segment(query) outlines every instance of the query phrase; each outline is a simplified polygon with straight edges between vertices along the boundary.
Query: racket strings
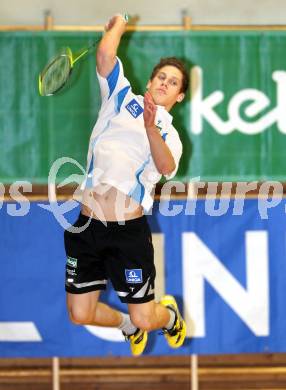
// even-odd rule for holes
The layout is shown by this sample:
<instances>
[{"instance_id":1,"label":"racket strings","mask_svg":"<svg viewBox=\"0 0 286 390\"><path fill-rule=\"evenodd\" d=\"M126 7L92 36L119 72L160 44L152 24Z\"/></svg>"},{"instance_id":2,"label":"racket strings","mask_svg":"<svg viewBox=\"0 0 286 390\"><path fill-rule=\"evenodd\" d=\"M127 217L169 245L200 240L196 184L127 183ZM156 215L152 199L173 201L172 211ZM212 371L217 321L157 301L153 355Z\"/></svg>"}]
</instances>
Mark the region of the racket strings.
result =
<instances>
[{"instance_id":1,"label":"racket strings","mask_svg":"<svg viewBox=\"0 0 286 390\"><path fill-rule=\"evenodd\" d=\"M44 70L41 75L41 94L45 96L52 95L57 91L64 86L69 77L71 69L71 64L69 56L65 55L60 55L51 62Z\"/></svg>"}]
</instances>

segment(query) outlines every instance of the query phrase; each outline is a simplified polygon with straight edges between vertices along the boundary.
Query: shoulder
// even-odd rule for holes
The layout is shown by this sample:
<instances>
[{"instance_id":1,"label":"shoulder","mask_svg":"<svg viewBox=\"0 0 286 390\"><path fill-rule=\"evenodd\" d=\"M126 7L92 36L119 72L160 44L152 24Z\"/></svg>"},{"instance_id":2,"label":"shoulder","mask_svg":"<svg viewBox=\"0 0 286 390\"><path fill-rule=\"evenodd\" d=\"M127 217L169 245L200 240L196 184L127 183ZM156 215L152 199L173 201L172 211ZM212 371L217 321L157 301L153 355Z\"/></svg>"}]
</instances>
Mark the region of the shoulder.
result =
<instances>
[{"instance_id":1,"label":"shoulder","mask_svg":"<svg viewBox=\"0 0 286 390\"><path fill-rule=\"evenodd\" d=\"M113 96L117 94L121 91L126 91L130 89L130 84L127 78L125 77L121 60L116 56L116 61L113 67L109 73L105 78L99 73L97 68L97 75L101 91L102 100L107 101Z\"/></svg>"},{"instance_id":2,"label":"shoulder","mask_svg":"<svg viewBox=\"0 0 286 390\"><path fill-rule=\"evenodd\" d=\"M102 75L99 70L98 67L96 69L98 78L102 80L107 80L108 83L112 82L110 81L112 80L116 80L119 78L120 74L124 75L124 73L123 66L121 61L117 56L115 59L115 62L109 73L105 76Z\"/></svg>"}]
</instances>

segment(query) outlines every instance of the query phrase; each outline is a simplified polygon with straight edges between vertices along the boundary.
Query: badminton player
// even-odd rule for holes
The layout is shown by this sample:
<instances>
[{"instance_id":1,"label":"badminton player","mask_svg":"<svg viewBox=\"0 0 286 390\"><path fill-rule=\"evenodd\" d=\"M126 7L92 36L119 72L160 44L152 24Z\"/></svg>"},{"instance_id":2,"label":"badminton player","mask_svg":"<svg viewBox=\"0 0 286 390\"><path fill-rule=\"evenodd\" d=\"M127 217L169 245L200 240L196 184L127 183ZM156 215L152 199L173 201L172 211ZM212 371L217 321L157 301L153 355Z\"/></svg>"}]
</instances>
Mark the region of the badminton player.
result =
<instances>
[{"instance_id":1,"label":"badminton player","mask_svg":"<svg viewBox=\"0 0 286 390\"><path fill-rule=\"evenodd\" d=\"M126 21L122 15L114 15L105 27L105 32L98 46L96 56L97 74L101 92L102 104L90 140L87 162L87 175L84 185L83 199L81 212L74 226L83 226L90 220L88 227L82 232L76 234L65 230L65 246L67 255L66 278L67 305L71 321L76 324L94 325L106 327L118 327L130 343L132 355L139 355L143 353L147 340L148 332L157 329L162 329L168 344L175 349L183 344L186 333L186 326L173 296L167 295L162 297L160 302L156 303L154 299L155 265L151 233L144 213L153 206L153 188L163 175L169 180L176 174L182 152L182 145L178 134L172 123L171 108L182 101L188 86L188 75L181 61L173 57L162 59L154 68L147 84L147 91L144 96L134 94L117 53L121 38L126 29ZM120 300L128 305L128 314L120 312L99 301L101 291L105 289L109 279Z\"/></svg>"}]
</instances>

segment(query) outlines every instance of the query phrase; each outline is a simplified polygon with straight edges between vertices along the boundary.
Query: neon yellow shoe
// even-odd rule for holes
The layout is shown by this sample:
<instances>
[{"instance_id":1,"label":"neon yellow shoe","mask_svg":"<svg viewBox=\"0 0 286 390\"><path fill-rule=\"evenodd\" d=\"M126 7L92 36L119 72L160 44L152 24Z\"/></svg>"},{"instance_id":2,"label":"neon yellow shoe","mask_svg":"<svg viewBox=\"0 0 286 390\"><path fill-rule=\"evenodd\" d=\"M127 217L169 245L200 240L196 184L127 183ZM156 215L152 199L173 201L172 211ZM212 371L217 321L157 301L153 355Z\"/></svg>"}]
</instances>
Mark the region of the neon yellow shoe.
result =
<instances>
[{"instance_id":1,"label":"neon yellow shoe","mask_svg":"<svg viewBox=\"0 0 286 390\"><path fill-rule=\"evenodd\" d=\"M137 329L135 333L131 335L127 335L123 332L122 332L126 340L130 342L130 346L131 352L133 356L138 356L142 354L144 350L147 343L148 338L148 334L147 331L144 331L140 329Z\"/></svg>"},{"instance_id":2,"label":"neon yellow shoe","mask_svg":"<svg viewBox=\"0 0 286 390\"><path fill-rule=\"evenodd\" d=\"M186 335L186 325L179 311L176 301L174 297L170 295L166 295L161 298L160 303L167 308L175 312L175 320L174 327L169 330L163 327L163 332L169 346L173 348L179 348L183 343L185 339Z\"/></svg>"}]
</instances>

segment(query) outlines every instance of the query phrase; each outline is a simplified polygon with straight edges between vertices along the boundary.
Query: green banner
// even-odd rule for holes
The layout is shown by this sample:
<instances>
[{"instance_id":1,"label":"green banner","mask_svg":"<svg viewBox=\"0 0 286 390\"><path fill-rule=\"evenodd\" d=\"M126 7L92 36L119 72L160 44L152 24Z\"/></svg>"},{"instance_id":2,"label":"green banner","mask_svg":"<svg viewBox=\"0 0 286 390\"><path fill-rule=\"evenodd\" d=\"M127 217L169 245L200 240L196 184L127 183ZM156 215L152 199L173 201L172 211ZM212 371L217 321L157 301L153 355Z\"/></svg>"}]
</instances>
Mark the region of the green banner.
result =
<instances>
[{"instance_id":1,"label":"green banner","mask_svg":"<svg viewBox=\"0 0 286 390\"><path fill-rule=\"evenodd\" d=\"M194 177L210 181L234 181L276 179L285 181L286 165L284 159L286 120L284 107L286 100L286 66L283 54L286 47L286 32L186 32L142 32L128 33L123 36L119 54L125 66L125 72L130 80L135 93L143 93L151 70L161 57L176 55L185 60L191 75L191 92L182 104L177 105L173 110L174 124L180 133L184 148L183 158L177 176L178 180L187 181ZM18 180L28 180L34 183L46 183L51 166L56 159L66 156L76 160L85 168L89 137L100 106L100 95L95 72L95 56L91 54L75 67L69 86L58 95L51 97L40 97L37 88L39 72L50 58L64 46L69 46L75 51L90 44L99 37L99 33L19 32L1 32L0 37L1 65L0 70L0 181L6 183ZM58 181L76 171L73 164L68 164L59 172Z\"/></svg>"}]
</instances>

